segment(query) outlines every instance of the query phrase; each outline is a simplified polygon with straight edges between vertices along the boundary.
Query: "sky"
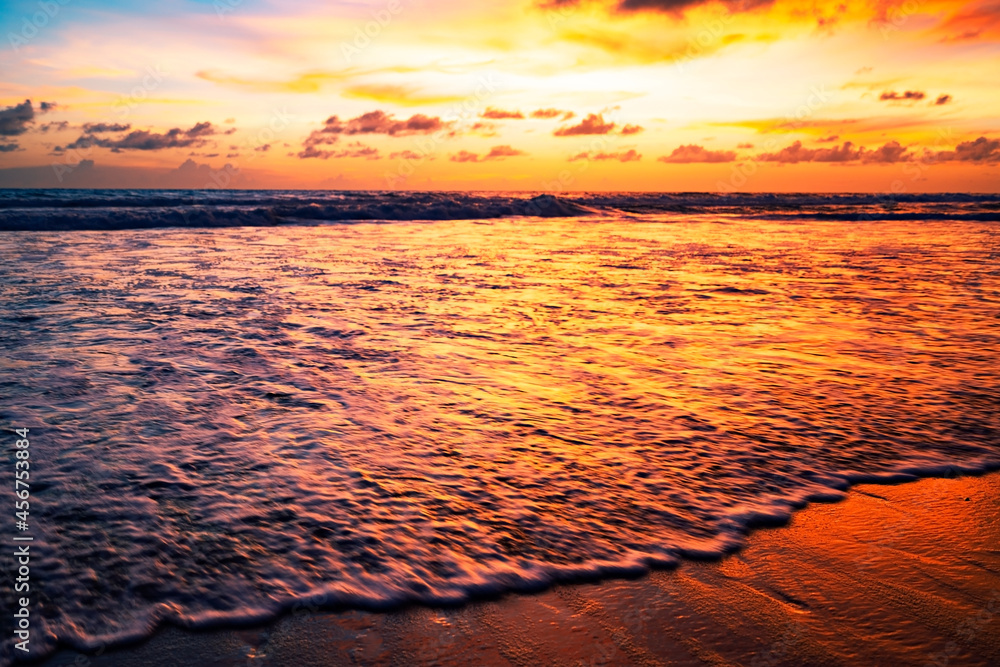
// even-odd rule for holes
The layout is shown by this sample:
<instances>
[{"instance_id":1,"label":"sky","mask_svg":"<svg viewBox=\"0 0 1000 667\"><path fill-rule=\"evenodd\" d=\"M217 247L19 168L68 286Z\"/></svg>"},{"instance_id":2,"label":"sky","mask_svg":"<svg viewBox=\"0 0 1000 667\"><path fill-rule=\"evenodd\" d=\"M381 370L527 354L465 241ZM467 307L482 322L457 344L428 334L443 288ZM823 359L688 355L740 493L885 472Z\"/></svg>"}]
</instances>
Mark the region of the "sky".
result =
<instances>
[{"instance_id":1,"label":"sky","mask_svg":"<svg viewBox=\"0 0 1000 667\"><path fill-rule=\"evenodd\" d=\"M397 0L302 2L252 0L170 1L6 0L0 7L0 187L199 187L573 191L715 191L836 192L1000 191L1000 0L894 0L787 2L780 0Z\"/></svg>"}]
</instances>

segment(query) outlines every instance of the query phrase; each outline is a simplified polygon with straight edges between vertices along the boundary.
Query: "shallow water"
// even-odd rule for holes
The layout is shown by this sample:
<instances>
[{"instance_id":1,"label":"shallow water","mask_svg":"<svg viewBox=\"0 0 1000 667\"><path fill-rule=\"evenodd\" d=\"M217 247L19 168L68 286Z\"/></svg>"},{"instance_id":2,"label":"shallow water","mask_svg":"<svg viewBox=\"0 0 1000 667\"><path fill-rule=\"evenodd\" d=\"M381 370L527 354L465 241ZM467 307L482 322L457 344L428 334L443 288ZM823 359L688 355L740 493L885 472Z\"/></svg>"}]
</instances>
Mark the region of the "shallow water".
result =
<instances>
[{"instance_id":1,"label":"shallow water","mask_svg":"<svg viewBox=\"0 0 1000 667\"><path fill-rule=\"evenodd\" d=\"M1000 466L1000 227L976 220L875 221L667 214L596 214L581 218L530 218L255 228L0 233L4 424L32 429L33 608L39 653L58 640L80 647L147 634L163 619L189 624L265 618L303 598L375 608L404 600L453 601L484 592L541 586L558 579L614 574L734 547L750 523L780 519L807 499L835 497L852 482ZM0 484L0 503L12 506L11 483Z\"/></svg>"}]
</instances>

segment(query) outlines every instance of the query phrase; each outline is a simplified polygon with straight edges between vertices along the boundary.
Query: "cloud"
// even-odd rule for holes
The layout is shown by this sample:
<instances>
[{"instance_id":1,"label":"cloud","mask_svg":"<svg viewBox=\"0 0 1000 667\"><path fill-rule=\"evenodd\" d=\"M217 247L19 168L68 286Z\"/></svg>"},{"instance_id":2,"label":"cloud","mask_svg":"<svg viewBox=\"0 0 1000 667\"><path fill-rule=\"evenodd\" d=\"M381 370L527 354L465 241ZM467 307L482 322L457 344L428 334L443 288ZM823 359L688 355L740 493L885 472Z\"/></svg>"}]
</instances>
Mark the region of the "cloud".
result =
<instances>
[{"instance_id":1,"label":"cloud","mask_svg":"<svg viewBox=\"0 0 1000 667\"><path fill-rule=\"evenodd\" d=\"M816 140L819 143L831 143L836 141L839 139L839 135L829 135L825 137L822 137Z\"/></svg>"},{"instance_id":2,"label":"cloud","mask_svg":"<svg viewBox=\"0 0 1000 667\"><path fill-rule=\"evenodd\" d=\"M947 42L958 42L995 39L1000 31L1000 4L990 0L985 0L981 2L955 3L962 6L957 12L937 27L937 32L945 32L945 37L940 41Z\"/></svg>"},{"instance_id":3,"label":"cloud","mask_svg":"<svg viewBox=\"0 0 1000 667\"><path fill-rule=\"evenodd\" d=\"M497 136L497 124L490 122L480 122L475 123L467 129L468 133L473 134L477 134L484 137L490 137Z\"/></svg>"},{"instance_id":4,"label":"cloud","mask_svg":"<svg viewBox=\"0 0 1000 667\"><path fill-rule=\"evenodd\" d=\"M12 143L8 144L0 144L0 153L7 152L11 152L19 150L20 146L16 143Z\"/></svg>"},{"instance_id":5,"label":"cloud","mask_svg":"<svg viewBox=\"0 0 1000 667\"><path fill-rule=\"evenodd\" d=\"M644 128L641 126L633 124L627 124L622 128L621 133L623 135L630 135L639 133L644 131Z\"/></svg>"},{"instance_id":6,"label":"cloud","mask_svg":"<svg viewBox=\"0 0 1000 667\"><path fill-rule=\"evenodd\" d=\"M451 156L449 160L456 162L478 162L480 157L476 154L465 150L461 150L456 154Z\"/></svg>"},{"instance_id":7,"label":"cloud","mask_svg":"<svg viewBox=\"0 0 1000 667\"><path fill-rule=\"evenodd\" d=\"M712 151L698 145L691 144L679 146L668 156L661 156L657 160L666 163L675 163L679 164L696 163L718 163L731 162L736 159L736 153L733 151Z\"/></svg>"},{"instance_id":8,"label":"cloud","mask_svg":"<svg viewBox=\"0 0 1000 667\"><path fill-rule=\"evenodd\" d=\"M848 162L860 159L863 149L856 148L853 143L849 141L845 141L841 146L837 146L827 149L817 149L811 161L822 162Z\"/></svg>"},{"instance_id":9,"label":"cloud","mask_svg":"<svg viewBox=\"0 0 1000 667\"><path fill-rule=\"evenodd\" d=\"M336 150L326 150L318 148L319 145L336 143L337 138L333 136L332 141L327 141L304 146L303 150L296 155L301 159L315 158L320 159L362 158L373 160L377 160L382 158L377 149L372 147L367 146L356 141L349 144L343 148Z\"/></svg>"},{"instance_id":10,"label":"cloud","mask_svg":"<svg viewBox=\"0 0 1000 667\"><path fill-rule=\"evenodd\" d=\"M524 119L525 117L521 111L509 111L498 109L491 107L487 107L487 109L482 113L480 117L490 119Z\"/></svg>"},{"instance_id":11,"label":"cloud","mask_svg":"<svg viewBox=\"0 0 1000 667\"><path fill-rule=\"evenodd\" d=\"M394 137L421 134L431 134L448 128L450 124L437 117L431 117L421 114L415 114L404 120L397 119L392 115L380 110L376 110L345 121L334 115L327 118L322 129L315 130L303 141L303 149L297 156L304 159L311 158L327 159L333 157L356 157L361 156L377 159L371 155L346 154L341 151L324 150L318 147L337 144L341 135L381 134Z\"/></svg>"},{"instance_id":12,"label":"cloud","mask_svg":"<svg viewBox=\"0 0 1000 667\"><path fill-rule=\"evenodd\" d=\"M54 132L63 131L69 129L69 121L55 121L43 124L38 127L39 132L48 133L50 130Z\"/></svg>"},{"instance_id":13,"label":"cloud","mask_svg":"<svg viewBox=\"0 0 1000 667\"><path fill-rule=\"evenodd\" d=\"M346 121L342 121L336 116L329 117L324 124L324 128L315 132L334 135L343 134L351 135L360 134L383 134L391 136L400 136L418 134L430 134L446 128L448 124L439 117L431 117L421 114L415 114L405 120L399 120L381 110L376 110Z\"/></svg>"},{"instance_id":14,"label":"cloud","mask_svg":"<svg viewBox=\"0 0 1000 667\"><path fill-rule=\"evenodd\" d=\"M797 141L775 153L764 153L757 156L758 161L775 162L786 164L795 164L801 162L848 162L860 159L860 149L855 148L851 141L845 142L840 146L829 148L810 149L803 146L801 141Z\"/></svg>"},{"instance_id":15,"label":"cloud","mask_svg":"<svg viewBox=\"0 0 1000 667\"><path fill-rule=\"evenodd\" d=\"M775 0L613 0L614 10L620 13L628 13L644 11L660 12L677 16L682 14L688 10L702 5L720 4L726 7L730 12L739 13L749 12L772 5ZM544 7L569 7L582 4L582 0L543 0L540 4Z\"/></svg>"},{"instance_id":16,"label":"cloud","mask_svg":"<svg viewBox=\"0 0 1000 667\"><path fill-rule=\"evenodd\" d=\"M488 154L484 158L484 160L501 159L508 157L524 156L526 153L522 151L515 149L508 145L500 145L492 148Z\"/></svg>"},{"instance_id":17,"label":"cloud","mask_svg":"<svg viewBox=\"0 0 1000 667\"><path fill-rule=\"evenodd\" d=\"M942 94L935 100L935 105L941 105L948 104L952 100L952 96L948 94Z\"/></svg>"},{"instance_id":18,"label":"cloud","mask_svg":"<svg viewBox=\"0 0 1000 667\"><path fill-rule=\"evenodd\" d=\"M139 129L117 139L108 139L99 137L93 132L86 132L71 143L66 146L64 150L88 148L94 146L108 148L115 152L130 150L151 151L187 147L199 147L207 144L207 138L219 133L213 124L207 121L198 123L186 130L173 128L162 134ZM58 147L55 152L61 152ZM224 132L229 134L232 130Z\"/></svg>"},{"instance_id":19,"label":"cloud","mask_svg":"<svg viewBox=\"0 0 1000 667\"><path fill-rule=\"evenodd\" d=\"M492 148L485 156L481 157L477 154L465 150L461 150L456 154L451 156L450 160L456 162L482 162L494 160L502 160L508 157L525 156L525 152L515 149L508 145L500 145Z\"/></svg>"},{"instance_id":20,"label":"cloud","mask_svg":"<svg viewBox=\"0 0 1000 667\"><path fill-rule=\"evenodd\" d=\"M357 141L352 141L343 148L336 150L318 150L315 145L311 146L306 146L304 150L297 155L301 158L337 159L344 158L363 158L371 160L382 159L377 149L363 144ZM335 136L334 141L328 142L333 144L336 140Z\"/></svg>"},{"instance_id":21,"label":"cloud","mask_svg":"<svg viewBox=\"0 0 1000 667\"><path fill-rule=\"evenodd\" d=\"M0 136L16 136L24 133L28 130L28 126L34 122L35 113L32 104L30 100L26 100L22 103L0 110Z\"/></svg>"},{"instance_id":22,"label":"cloud","mask_svg":"<svg viewBox=\"0 0 1000 667\"><path fill-rule=\"evenodd\" d=\"M863 151L861 157L864 162L887 163L892 163L905 162L912 159L913 155L897 141L892 141L887 143L880 148L870 151Z\"/></svg>"},{"instance_id":23,"label":"cloud","mask_svg":"<svg viewBox=\"0 0 1000 667\"><path fill-rule=\"evenodd\" d=\"M563 121L568 120L574 117L575 113L571 111L552 108L546 108L544 109L538 109L530 113L532 118L541 119L549 119L561 116Z\"/></svg>"},{"instance_id":24,"label":"cloud","mask_svg":"<svg viewBox=\"0 0 1000 667\"><path fill-rule=\"evenodd\" d=\"M889 141L881 147L872 150L856 146L851 141L845 141L842 145L829 148L805 148L801 141L797 141L775 153L766 153L756 156L758 161L794 164L801 162L847 163L851 162L880 163L884 164L910 161L915 156L897 141Z\"/></svg>"},{"instance_id":25,"label":"cloud","mask_svg":"<svg viewBox=\"0 0 1000 667\"><path fill-rule=\"evenodd\" d=\"M569 158L568 161L572 162L575 161L588 160L601 161L616 160L620 162L627 162L640 161L642 157L636 150L632 149L625 152L615 152L611 153L599 152L597 153L583 152Z\"/></svg>"},{"instance_id":26,"label":"cloud","mask_svg":"<svg viewBox=\"0 0 1000 667\"><path fill-rule=\"evenodd\" d=\"M913 102L921 100L926 97L926 93L922 91L909 91L909 90L902 93L898 93L894 91L887 91L882 93L879 98L880 101L909 101Z\"/></svg>"},{"instance_id":27,"label":"cloud","mask_svg":"<svg viewBox=\"0 0 1000 667\"><path fill-rule=\"evenodd\" d=\"M554 136L600 135L609 134L615 127L615 122L604 122L603 115L597 114L590 114L577 125L563 127L558 129L554 132Z\"/></svg>"},{"instance_id":28,"label":"cloud","mask_svg":"<svg viewBox=\"0 0 1000 667\"><path fill-rule=\"evenodd\" d=\"M991 140L981 136L975 140L961 143L952 151L942 151L935 154L935 159L943 161L978 162L991 162L1000 161L1000 139Z\"/></svg>"},{"instance_id":29,"label":"cloud","mask_svg":"<svg viewBox=\"0 0 1000 667\"><path fill-rule=\"evenodd\" d=\"M391 159L395 159L399 158L409 160L419 160L428 159L432 160L437 158L428 154L418 153L411 150L400 151L391 153L389 157Z\"/></svg>"},{"instance_id":30,"label":"cloud","mask_svg":"<svg viewBox=\"0 0 1000 667\"><path fill-rule=\"evenodd\" d=\"M86 123L81 127L85 132L90 133L124 132L131 129L131 124L107 123Z\"/></svg>"}]
</instances>

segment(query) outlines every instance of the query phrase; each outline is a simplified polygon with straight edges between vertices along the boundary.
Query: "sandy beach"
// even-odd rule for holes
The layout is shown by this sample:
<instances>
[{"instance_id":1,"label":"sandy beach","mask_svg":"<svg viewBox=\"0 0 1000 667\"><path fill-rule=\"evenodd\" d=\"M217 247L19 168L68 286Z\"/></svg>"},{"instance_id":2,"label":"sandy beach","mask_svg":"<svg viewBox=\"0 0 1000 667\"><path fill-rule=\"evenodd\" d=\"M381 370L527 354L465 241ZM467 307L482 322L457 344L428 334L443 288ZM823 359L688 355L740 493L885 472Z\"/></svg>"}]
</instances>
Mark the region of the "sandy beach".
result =
<instances>
[{"instance_id":1,"label":"sandy beach","mask_svg":"<svg viewBox=\"0 0 1000 667\"><path fill-rule=\"evenodd\" d=\"M1000 663L1000 473L978 477L928 479L897 485L860 485L840 503L812 505L796 513L787 526L753 530L742 550L714 562L686 562L674 570L657 571L641 578L559 586L538 594L516 595L445 609L413 607L387 613L313 611L305 607L266 627L193 633L168 627L142 645L89 658L66 650L45 663L47 667L82 664L119 667L173 665L705 665L987 665Z\"/></svg>"}]
</instances>

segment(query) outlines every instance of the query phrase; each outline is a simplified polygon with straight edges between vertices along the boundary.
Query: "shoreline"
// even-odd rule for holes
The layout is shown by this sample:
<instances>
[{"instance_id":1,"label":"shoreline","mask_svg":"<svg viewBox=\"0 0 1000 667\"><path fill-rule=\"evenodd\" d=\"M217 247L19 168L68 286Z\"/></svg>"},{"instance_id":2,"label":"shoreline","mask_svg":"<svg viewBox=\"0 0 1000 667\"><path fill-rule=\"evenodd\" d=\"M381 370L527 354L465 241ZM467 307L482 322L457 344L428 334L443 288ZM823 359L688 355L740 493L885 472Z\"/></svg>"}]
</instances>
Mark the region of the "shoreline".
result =
<instances>
[{"instance_id":1,"label":"shoreline","mask_svg":"<svg viewBox=\"0 0 1000 667\"><path fill-rule=\"evenodd\" d=\"M669 665L680 664L880 664L974 665L1000 662L1000 471L981 475L852 486L841 502L815 502L795 511L785 526L753 528L741 549L715 560L684 559L678 567L655 570L638 578L555 585L539 593L518 593L446 607L407 606L391 612L294 610L267 624L252 627L191 631L165 626L147 640L94 657L63 649L39 663L46 666L210 664L214 665L437 664Z\"/></svg>"}]
</instances>

